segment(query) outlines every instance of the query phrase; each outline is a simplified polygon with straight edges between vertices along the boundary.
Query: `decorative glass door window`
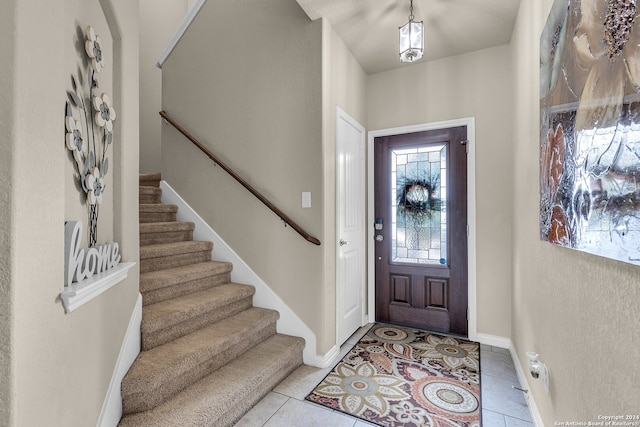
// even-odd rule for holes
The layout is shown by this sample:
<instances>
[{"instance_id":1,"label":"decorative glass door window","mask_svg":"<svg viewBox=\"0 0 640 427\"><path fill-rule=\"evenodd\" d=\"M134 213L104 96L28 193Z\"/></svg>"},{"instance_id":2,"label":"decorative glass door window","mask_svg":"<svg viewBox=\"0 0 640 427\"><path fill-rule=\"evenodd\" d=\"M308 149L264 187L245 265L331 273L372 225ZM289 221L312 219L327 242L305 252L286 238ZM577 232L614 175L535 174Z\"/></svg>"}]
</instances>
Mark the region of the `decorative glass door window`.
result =
<instances>
[{"instance_id":1,"label":"decorative glass door window","mask_svg":"<svg viewBox=\"0 0 640 427\"><path fill-rule=\"evenodd\" d=\"M391 153L392 231L392 262L427 264L447 264L446 182L446 166L447 146L443 144L431 144L413 148L393 149Z\"/></svg>"}]
</instances>

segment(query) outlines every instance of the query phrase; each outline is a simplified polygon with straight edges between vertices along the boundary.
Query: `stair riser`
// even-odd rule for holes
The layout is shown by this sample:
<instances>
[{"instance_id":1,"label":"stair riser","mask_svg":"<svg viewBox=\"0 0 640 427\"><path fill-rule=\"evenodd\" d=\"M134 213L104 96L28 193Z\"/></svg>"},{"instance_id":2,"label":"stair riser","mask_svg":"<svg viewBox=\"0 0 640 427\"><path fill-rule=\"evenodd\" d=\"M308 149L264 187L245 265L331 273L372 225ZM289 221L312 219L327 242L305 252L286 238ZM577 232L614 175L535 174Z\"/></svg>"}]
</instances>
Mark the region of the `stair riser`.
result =
<instances>
[{"instance_id":1,"label":"stair riser","mask_svg":"<svg viewBox=\"0 0 640 427\"><path fill-rule=\"evenodd\" d=\"M143 299L143 306L148 305L167 300L203 290L230 282L231 280L231 273L223 273L207 277L162 288L149 291L142 291L143 287L141 282L141 291Z\"/></svg>"},{"instance_id":2,"label":"stair riser","mask_svg":"<svg viewBox=\"0 0 640 427\"><path fill-rule=\"evenodd\" d=\"M142 184L139 188L139 197L142 203L160 203L160 199L162 194L162 190L155 186L142 186ZM142 202L143 198L145 200L155 200L151 202Z\"/></svg>"},{"instance_id":3,"label":"stair riser","mask_svg":"<svg viewBox=\"0 0 640 427\"><path fill-rule=\"evenodd\" d=\"M139 194L139 203L142 204L157 204L161 203L161 194Z\"/></svg>"},{"instance_id":4,"label":"stair riser","mask_svg":"<svg viewBox=\"0 0 640 427\"><path fill-rule=\"evenodd\" d=\"M162 256L154 258L142 259L140 261L140 272L143 273L168 269L176 267L204 262L211 260L211 250L203 250L205 251L200 251L181 254L177 254L166 256Z\"/></svg>"},{"instance_id":5,"label":"stair riser","mask_svg":"<svg viewBox=\"0 0 640 427\"><path fill-rule=\"evenodd\" d=\"M263 398L282 381L287 377L303 363L302 356L302 351L289 353L287 359L283 359L283 366L266 380L260 383L258 387L254 388L248 393L244 393L241 397L236 400L236 404L230 408L219 418L213 423L207 425L207 427L231 427L247 412Z\"/></svg>"},{"instance_id":6,"label":"stair riser","mask_svg":"<svg viewBox=\"0 0 640 427\"><path fill-rule=\"evenodd\" d=\"M252 306L252 296L221 307L217 307L211 311L190 319L177 325L173 325L167 328L151 332L145 332L144 323L144 317L141 335L142 337L142 350L145 351L183 336L247 309Z\"/></svg>"},{"instance_id":7,"label":"stair riser","mask_svg":"<svg viewBox=\"0 0 640 427\"><path fill-rule=\"evenodd\" d=\"M155 187L159 187L160 185L160 179L139 179L139 186Z\"/></svg>"},{"instance_id":8,"label":"stair riser","mask_svg":"<svg viewBox=\"0 0 640 427\"><path fill-rule=\"evenodd\" d=\"M176 222L176 212L139 212L139 222L142 223L165 222Z\"/></svg>"},{"instance_id":9,"label":"stair riser","mask_svg":"<svg viewBox=\"0 0 640 427\"><path fill-rule=\"evenodd\" d=\"M127 414L149 410L159 405L186 388L237 357L249 349L276 333L276 326L275 321L267 325L249 332L240 337L236 336L234 341L221 349L216 354L212 354L205 362L187 372L183 372L173 381L168 384L162 384L155 388L150 388L138 393L128 394L124 380L122 389L123 401L123 414Z\"/></svg>"},{"instance_id":10,"label":"stair riser","mask_svg":"<svg viewBox=\"0 0 640 427\"><path fill-rule=\"evenodd\" d=\"M140 234L140 244L141 246L153 244L169 243L173 243L183 241L188 241L193 240L193 231L176 231L174 232L165 232L143 233Z\"/></svg>"}]
</instances>

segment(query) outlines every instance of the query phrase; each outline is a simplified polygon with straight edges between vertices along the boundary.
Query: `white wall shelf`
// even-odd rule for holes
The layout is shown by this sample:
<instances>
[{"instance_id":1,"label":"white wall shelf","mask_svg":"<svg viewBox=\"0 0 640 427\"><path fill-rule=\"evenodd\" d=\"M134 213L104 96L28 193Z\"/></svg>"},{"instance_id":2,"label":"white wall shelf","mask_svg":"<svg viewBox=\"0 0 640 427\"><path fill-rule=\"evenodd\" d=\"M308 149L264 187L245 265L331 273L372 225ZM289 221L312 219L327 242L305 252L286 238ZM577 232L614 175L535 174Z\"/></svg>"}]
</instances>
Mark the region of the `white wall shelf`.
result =
<instances>
[{"instance_id":1,"label":"white wall shelf","mask_svg":"<svg viewBox=\"0 0 640 427\"><path fill-rule=\"evenodd\" d=\"M128 274L128 270L135 265L135 261L134 262L122 263L111 269L93 276L80 282L76 282L64 289L59 296L65 309L65 313L70 313L76 309L90 301L126 278Z\"/></svg>"}]
</instances>

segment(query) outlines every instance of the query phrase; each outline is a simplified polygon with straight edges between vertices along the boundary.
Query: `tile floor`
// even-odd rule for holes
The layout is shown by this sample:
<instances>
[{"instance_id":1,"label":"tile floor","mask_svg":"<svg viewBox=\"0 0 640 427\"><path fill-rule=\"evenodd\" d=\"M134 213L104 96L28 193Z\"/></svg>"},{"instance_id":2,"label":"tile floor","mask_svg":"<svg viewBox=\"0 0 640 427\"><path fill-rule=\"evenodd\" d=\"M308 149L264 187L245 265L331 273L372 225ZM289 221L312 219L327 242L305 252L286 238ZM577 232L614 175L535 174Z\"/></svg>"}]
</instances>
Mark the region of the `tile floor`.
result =
<instances>
[{"instance_id":1,"label":"tile floor","mask_svg":"<svg viewBox=\"0 0 640 427\"><path fill-rule=\"evenodd\" d=\"M337 411L334 411L304 400L306 396L328 373L332 368L321 369L303 365L290 375L241 419L234 426L236 427L371 427L371 424ZM519 386L514 365L508 350L481 345L481 371L483 427L533 427L529 410L521 392L512 388L513 385ZM360 329L341 347L340 360L369 329L370 325Z\"/></svg>"}]
</instances>

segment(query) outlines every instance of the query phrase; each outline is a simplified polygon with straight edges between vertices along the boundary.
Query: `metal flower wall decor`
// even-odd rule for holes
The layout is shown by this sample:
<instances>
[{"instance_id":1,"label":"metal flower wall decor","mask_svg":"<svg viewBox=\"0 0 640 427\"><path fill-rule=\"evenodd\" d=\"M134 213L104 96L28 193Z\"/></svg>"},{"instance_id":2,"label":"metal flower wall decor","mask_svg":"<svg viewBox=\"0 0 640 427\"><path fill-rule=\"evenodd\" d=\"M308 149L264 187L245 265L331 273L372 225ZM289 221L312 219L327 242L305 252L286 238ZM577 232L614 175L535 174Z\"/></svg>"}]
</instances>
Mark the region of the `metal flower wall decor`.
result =
<instances>
[{"instance_id":1,"label":"metal flower wall decor","mask_svg":"<svg viewBox=\"0 0 640 427\"><path fill-rule=\"evenodd\" d=\"M555 0L541 39L540 98L541 102L540 169L540 231L542 239L555 244L634 264L640 265L640 22L636 0Z\"/></svg>"},{"instance_id":2,"label":"metal flower wall decor","mask_svg":"<svg viewBox=\"0 0 640 427\"><path fill-rule=\"evenodd\" d=\"M105 93L99 93L99 85L96 75L106 65L102 49L102 41L91 26L87 26L85 36L85 51L89 64L86 70L86 79L81 75L77 78L72 75L72 89L67 92L70 100L66 104L65 118L66 138L66 148L72 152L79 183L85 195L89 210L89 246L93 247L97 240L97 225L100 207L106 187L104 179L109 169L109 162L107 156L107 150L113 141L113 128L116 115L109 96ZM77 82L86 82L86 89ZM83 133L83 122L87 132Z\"/></svg>"}]
</instances>

